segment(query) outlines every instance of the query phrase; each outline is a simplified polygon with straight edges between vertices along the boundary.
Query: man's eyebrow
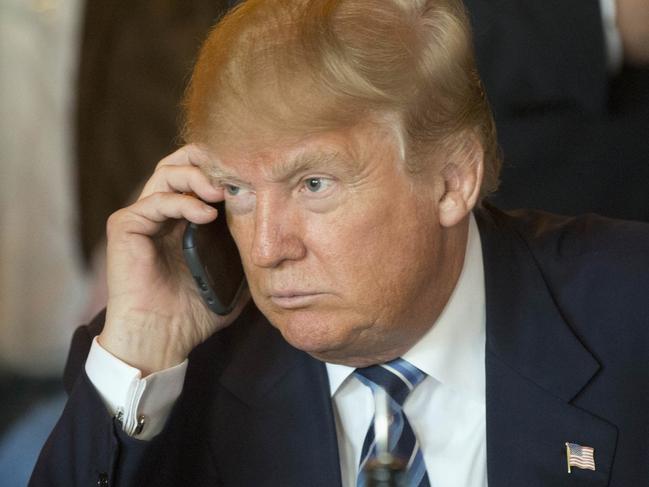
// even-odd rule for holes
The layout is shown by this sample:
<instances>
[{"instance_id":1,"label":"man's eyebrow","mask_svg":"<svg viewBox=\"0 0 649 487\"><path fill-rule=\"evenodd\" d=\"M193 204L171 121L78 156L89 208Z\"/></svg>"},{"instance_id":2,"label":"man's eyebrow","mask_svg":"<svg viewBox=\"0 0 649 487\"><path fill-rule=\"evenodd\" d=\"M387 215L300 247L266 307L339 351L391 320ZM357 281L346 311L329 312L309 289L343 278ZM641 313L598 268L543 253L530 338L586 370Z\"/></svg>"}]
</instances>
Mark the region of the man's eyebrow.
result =
<instances>
[{"instance_id":1,"label":"man's eyebrow","mask_svg":"<svg viewBox=\"0 0 649 487\"><path fill-rule=\"evenodd\" d=\"M203 170L208 177L213 181L220 182L224 181L228 181L240 183L245 184L250 184L240 178L236 174L214 162L211 162L203 166Z\"/></svg>"},{"instance_id":2,"label":"man's eyebrow","mask_svg":"<svg viewBox=\"0 0 649 487\"><path fill-rule=\"evenodd\" d=\"M324 171L331 169L335 169L344 173L351 174L355 172L356 164L343 157L339 152L321 151L316 152L306 152L298 154L291 159L272 165L270 169L270 177L275 181L283 181L288 180L301 173L317 170Z\"/></svg>"},{"instance_id":3,"label":"man's eyebrow","mask_svg":"<svg viewBox=\"0 0 649 487\"><path fill-rule=\"evenodd\" d=\"M269 178L274 181L279 182L289 180L298 174L310 171L317 170L321 171L333 168L345 174L351 175L357 172L358 168L358 164L342 156L339 152L325 151L320 151L316 152L303 152L290 159L273 164L269 169ZM209 178L215 181L229 181L244 184L251 184L243 180L234 172L214 162L202 166Z\"/></svg>"}]
</instances>

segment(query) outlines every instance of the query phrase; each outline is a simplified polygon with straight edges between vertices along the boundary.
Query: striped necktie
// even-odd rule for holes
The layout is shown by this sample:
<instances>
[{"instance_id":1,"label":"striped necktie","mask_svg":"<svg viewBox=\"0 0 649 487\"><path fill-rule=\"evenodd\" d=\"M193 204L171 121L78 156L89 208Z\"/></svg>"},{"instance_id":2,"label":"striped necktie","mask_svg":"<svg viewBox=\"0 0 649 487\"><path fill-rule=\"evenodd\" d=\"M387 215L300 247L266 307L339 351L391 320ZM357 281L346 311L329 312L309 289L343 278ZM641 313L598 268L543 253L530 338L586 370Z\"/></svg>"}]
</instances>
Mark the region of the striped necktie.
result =
<instances>
[{"instance_id":1,"label":"striped necktie","mask_svg":"<svg viewBox=\"0 0 649 487\"><path fill-rule=\"evenodd\" d=\"M392 418L389 428L389 453L407 462L406 473L406 487L429 487L430 485L423 458L418 441L402 409L405 399L425 377L424 373L408 362L399 358L387 363L363 368L356 369L354 373L358 379L371 389L373 393L380 388L387 393L389 400L389 407ZM376 457L376 446L374 428L374 421L372 421L364 441L359 468L357 487L365 487L366 481L363 469L368 460Z\"/></svg>"}]
</instances>

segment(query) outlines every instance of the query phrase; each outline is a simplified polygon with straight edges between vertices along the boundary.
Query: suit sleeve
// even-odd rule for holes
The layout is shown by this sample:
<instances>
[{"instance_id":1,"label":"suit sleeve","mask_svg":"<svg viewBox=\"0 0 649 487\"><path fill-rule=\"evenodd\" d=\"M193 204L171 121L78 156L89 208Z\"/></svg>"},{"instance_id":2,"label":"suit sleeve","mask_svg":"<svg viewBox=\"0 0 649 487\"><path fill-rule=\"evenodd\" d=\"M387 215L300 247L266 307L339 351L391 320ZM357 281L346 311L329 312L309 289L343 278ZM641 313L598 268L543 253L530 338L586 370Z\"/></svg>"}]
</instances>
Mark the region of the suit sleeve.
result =
<instances>
[{"instance_id":1,"label":"suit sleeve","mask_svg":"<svg viewBox=\"0 0 649 487\"><path fill-rule=\"evenodd\" d=\"M478 67L497 118L541 110L579 109L588 113L599 114L606 109L608 89L607 54L602 17L599 2L595 0L549 0L542 2L530 0L464 0L472 21Z\"/></svg>"},{"instance_id":2,"label":"suit sleeve","mask_svg":"<svg viewBox=\"0 0 649 487\"><path fill-rule=\"evenodd\" d=\"M111 417L97 392L84 371L84 365L93 337L101 331L105 317L103 312L89 325L81 327L75 332L64 375L64 384L69 397L61 417L44 445L29 483L30 487L79 485L118 486L123 487L137 484L135 480L141 463L148 450L154 447L155 442L140 441L129 437L123 432L121 426Z\"/></svg>"}]
</instances>

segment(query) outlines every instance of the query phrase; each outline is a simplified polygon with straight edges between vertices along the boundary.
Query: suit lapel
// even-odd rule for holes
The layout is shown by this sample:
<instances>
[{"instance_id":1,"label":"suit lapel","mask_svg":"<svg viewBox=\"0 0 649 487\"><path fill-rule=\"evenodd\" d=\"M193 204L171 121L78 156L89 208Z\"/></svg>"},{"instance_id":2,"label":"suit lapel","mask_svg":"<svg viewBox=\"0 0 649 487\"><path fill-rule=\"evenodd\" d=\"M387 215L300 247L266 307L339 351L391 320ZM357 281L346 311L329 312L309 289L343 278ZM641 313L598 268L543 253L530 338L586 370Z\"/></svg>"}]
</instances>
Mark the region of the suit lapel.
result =
<instances>
[{"instance_id":1,"label":"suit lapel","mask_svg":"<svg viewBox=\"0 0 649 487\"><path fill-rule=\"evenodd\" d=\"M339 461L334 419L325 365L289 345L257 310L255 321L234 352L232 360L221 376L220 383L227 392L215 407L218 436L212 444L215 461L228 465L226 469L222 468L224 485L268 485L336 487L341 485ZM231 468L238 465L242 468Z\"/></svg>"},{"instance_id":2,"label":"suit lapel","mask_svg":"<svg viewBox=\"0 0 649 487\"><path fill-rule=\"evenodd\" d=\"M542 275L528 247L507 221L507 217L495 211L480 210L476 214L480 231L484 256L487 311L486 377L488 479L490 487L511 486L607 486L615 449L617 430L614 426L572 405L572 401L598 371L600 365L577 338L563 318ZM574 469L568 475L565 441L595 448L596 471Z\"/></svg>"}]
</instances>

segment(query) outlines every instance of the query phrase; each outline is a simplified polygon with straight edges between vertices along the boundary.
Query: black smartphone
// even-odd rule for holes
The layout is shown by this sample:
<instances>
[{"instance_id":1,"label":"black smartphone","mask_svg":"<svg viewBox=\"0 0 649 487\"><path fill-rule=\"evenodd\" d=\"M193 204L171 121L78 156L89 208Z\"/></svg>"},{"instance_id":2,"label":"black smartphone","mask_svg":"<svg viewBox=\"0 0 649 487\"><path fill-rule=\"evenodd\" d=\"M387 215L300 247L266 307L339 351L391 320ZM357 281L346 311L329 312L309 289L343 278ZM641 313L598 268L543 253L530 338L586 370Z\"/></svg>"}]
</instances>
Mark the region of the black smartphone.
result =
<instances>
[{"instance_id":1,"label":"black smartphone","mask_svg":"<svg viewBox=\"0 0 649 487\"><path fill-rule=\"evenodd\" d=\"M225 216L225 206L223 201L214 205L218 211L218 216L216 220L204 225L198 225L190 222L185 230L183 238L183 253L187 264L205 303L215 313L221 315L229 314L247 285L238 250L228 228Z\"/></svg>"}]
</instances>

